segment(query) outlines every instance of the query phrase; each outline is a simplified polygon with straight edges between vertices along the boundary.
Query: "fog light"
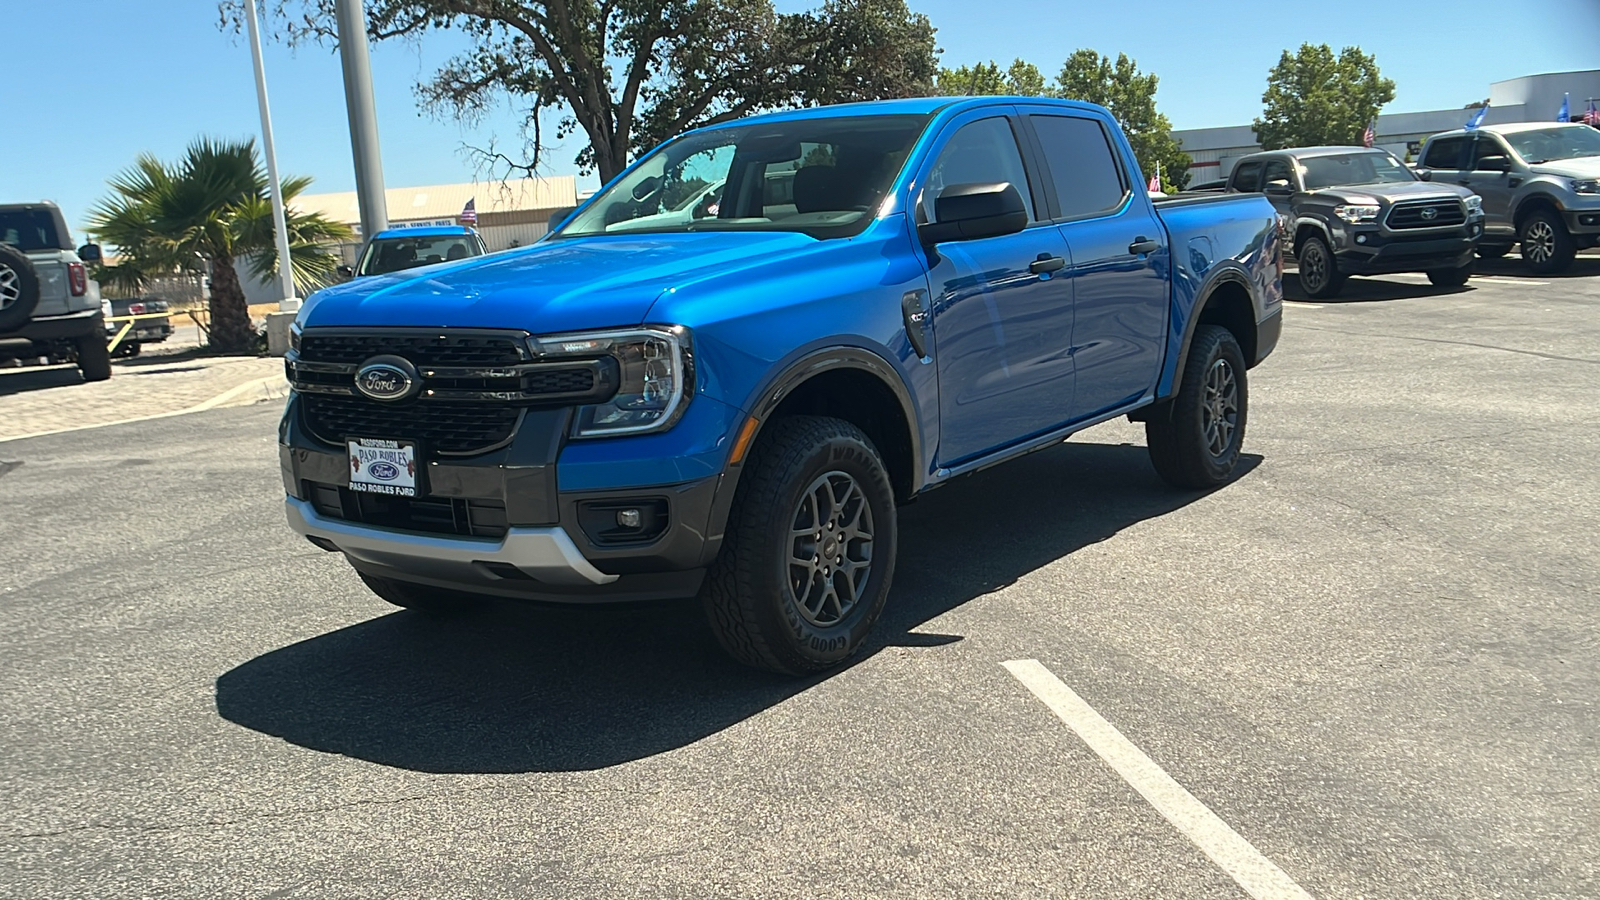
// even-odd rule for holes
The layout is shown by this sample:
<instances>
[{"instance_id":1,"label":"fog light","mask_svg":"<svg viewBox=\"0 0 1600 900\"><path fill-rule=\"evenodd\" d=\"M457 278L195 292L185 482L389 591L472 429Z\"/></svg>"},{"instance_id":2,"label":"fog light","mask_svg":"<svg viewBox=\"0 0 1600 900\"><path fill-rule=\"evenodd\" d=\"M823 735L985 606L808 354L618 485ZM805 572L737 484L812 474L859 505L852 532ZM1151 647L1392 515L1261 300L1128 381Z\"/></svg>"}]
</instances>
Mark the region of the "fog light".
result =
<instances>
[{"instance_id":1,"label":"fog light","mask_svg":"<svg viewBox=\"0 0 1600 900\"><path fill-rule=\"evenodd\" d=\"M1357 235L1355 239L1357 243L1362 244L1367 243L1367 235L1361 234Z\"/></svg>"},{"instance_id":2,"label":"fog light","mask_svg":"<svg viewBox=\"0 0 1600 900\"><path fill-rule=\"evenodd\" d=\"M642 514L640 510L635 508L630 508L617 511L616 516L616 521L619 527L634 529L641 527L642 522Z\"/></svg>"}]
</instances>

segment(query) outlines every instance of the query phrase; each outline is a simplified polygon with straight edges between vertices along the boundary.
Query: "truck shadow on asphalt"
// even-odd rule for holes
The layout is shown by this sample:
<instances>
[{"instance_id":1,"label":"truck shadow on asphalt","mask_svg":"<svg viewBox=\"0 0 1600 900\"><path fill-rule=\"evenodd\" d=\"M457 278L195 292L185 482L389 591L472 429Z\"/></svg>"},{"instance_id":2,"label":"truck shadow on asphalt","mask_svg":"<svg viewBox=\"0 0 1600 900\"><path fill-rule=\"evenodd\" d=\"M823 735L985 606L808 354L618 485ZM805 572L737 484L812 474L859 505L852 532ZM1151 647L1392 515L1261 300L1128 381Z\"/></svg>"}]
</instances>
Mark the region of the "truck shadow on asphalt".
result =
<instances>
[{"instance_id":1,"label":"truck shadow on asphalt","mask_svg":"<svg viewBox=\"0 0 1600 900\"><path fill-rule=\"evenodd\" d=\"M1297 275L1290 274L1284 278L1285 299L1297 302L1319 304L1343 304L1432 298L1470 292L1471 286L1459 287L1439 287L1426 283L1418 283L1387 280L1383 276L1363 277L1350 277L1336 297L1316 299L1310 298L1301 286Z\"/></svg>"},{"instance_id":2,"label":"truck shadow on asphalt","mask_svg":"<svg viewBox=\"0 0 1600 900\"><path fill-rule=\"evenodd\" d=\"M688 601L619 607L561 608L509 605L444 622L409 611L397 612L264 654L225 673L216 681L216 709L230 722L305 747L405 769L437 773L510 773L599 769L677 749L728 728L837 674L793 680L744 669L723 656L703 624L696 602ZM913 632L919 625L1134 524L1174 511L1206 495L1170 489L1156 478L1142 446L1069 443L953 483L901 511L900 558L888 609L858 661L891 647L937 648L961 637ZM1262 460L1252 454L1242 464L1246 472Z\"/></svg>"}]
</instances>

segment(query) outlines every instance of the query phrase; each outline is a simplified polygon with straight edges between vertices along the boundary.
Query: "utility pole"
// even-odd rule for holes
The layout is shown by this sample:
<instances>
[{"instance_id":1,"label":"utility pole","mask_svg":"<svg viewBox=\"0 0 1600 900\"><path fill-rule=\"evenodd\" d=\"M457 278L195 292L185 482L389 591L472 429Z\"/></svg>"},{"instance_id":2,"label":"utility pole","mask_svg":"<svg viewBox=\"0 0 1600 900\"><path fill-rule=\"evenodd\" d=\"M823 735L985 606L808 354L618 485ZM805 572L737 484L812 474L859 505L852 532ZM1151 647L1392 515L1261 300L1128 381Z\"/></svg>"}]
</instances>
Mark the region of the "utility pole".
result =
<instances>
[{"instance_id":1,"label":"utility pole","mask_svg":"<svg viewBox=\"0 0 1600 900\"><path fill-rule=\"evenodd\" d=\"M379 149L379 141L373 95L365 17L362 0L335 0L338 45L341 59L355 171L362 235L364 240L387 227L386 196Z\"/></svg>"},{"instance_id":2,"label":"utility pole","mask_svg":"<svg viewBox=\"0 0 1600 900\"><path fill-rule=\"evenodd\" d=\"M273 213L274 231L281 289L279 296L279 312L290 313L297 311L301 304L296 292L293 278L284 204L278 172L259 31L256 0L246 0L248 29L248 35L251 47L263 138L264 149Z\"/></svg>"}]
</instances>

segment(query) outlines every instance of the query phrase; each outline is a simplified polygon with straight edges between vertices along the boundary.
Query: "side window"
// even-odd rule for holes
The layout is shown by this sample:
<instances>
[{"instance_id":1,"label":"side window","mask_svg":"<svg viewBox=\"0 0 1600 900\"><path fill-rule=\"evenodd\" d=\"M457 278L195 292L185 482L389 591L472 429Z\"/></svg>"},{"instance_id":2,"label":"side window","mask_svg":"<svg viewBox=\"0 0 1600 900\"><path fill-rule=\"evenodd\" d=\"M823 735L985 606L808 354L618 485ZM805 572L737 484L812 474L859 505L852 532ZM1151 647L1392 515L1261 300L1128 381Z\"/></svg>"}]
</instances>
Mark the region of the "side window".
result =
<instances>
[{"instance_id":1,"label":"side window","mask_svg":"<svg viewBox=\"0 0 1600 900\"><path fill-rule=\"evenodd\" d=\"M1469 139L1463 136L1437 139L1428 146L1422 163L1423 167L1451 170L1465 169L1464 161Z\"/></svg>"},{"instance_id":2,"label":"side window","mask_svg":"<svg viewBox=\"0 0 1600 900\"><path fill-rule=\"evenodd\" d=\"M1481 160L1488 156L1498 156L1509 157L1509 151L1499 139L1485 134L1480 134L1474 143L1473 162L1473 168L1476 169Z\"/></svg>"},{"instance_id":3,"label":"side window","mask_svg":"<svg viewBox=\"0 0 1600 900\"><path fill-rule=\"evenodd\" d=\"M1083 217L1113 211L1122 204L1127 188L1121 169L1102 125L1094 119L1053 115L1034 115L1030 117L1040 141L1053 184L1060 213L1064 217Z\"/></svg>"},{"instance_id":4,"label":"side window","mask_svg":"<svg viewBox=\"0 0 1600 900\"><path fill-rule=\"evenodd\" d=\"M1286 181L1292 189L1295 185L1295 178L1286 161L1282 159L1270 159L1265 164L1260 185L1264 187L1276 180Z\"/></svg>"},{"instance_id":5,"label":"side window","mask_svg":"<svg viewBox=\"0 0 1600 900\"><path fill-rule=\"evenodd\" d=\"M1263 163L1259 160L1239 163L1232 174L1231 183L1234 189L1241 192L1256 192L1261 190L1262 184L1261 178Z\"/></svg>"},{"instance_id":6,"label":"side window","mask_svg":"<svg viewBox=\"0 0 1600 900\"><path fill-rule=\"evenodd\" d=\"M1031 221L1037 221L1029 183L1015 136L1007 119L1001 115L969 123L958 130L944 147L928 174L920 203L919 218L924 221L935 221L935 200L945 187L958 184L1010 182L1021 195Z\"/></svg>"}]
</instances>

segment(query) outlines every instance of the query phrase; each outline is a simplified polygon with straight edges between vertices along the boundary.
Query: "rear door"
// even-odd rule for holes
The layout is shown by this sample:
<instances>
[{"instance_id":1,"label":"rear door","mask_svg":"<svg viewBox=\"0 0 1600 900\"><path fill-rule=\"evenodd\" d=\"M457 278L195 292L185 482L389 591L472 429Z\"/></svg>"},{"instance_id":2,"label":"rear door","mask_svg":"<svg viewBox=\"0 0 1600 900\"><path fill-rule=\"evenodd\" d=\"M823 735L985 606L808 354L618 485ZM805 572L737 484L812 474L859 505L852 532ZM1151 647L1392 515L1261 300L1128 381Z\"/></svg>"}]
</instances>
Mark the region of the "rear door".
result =
<instances>
[{"instance_id":1,"label":"rear door","mask_svg":"<svg viewBox=\"0 0 1600 900\"><path fill-rule=\"evenodd\" d=\"M1143 192L1136 189L1138 172L1105 123L1090 114L1077 115L1052 107L1024 108L1044 161L1052 216L1071 253L1074 317L1071 353L1076 380L1073 419L1082 419L1131 403L1153 389L1162 360L1169 303L1169 254L1166 231Z\"/></svg>"},{"instance_id":2,"label":"rear door","mask_svg":"<svg viewBox=\"0 0 1600 900\"><path fill-rule=\"evenodd\" d=\"M922 186L915 215L918 222L935 221L937 196L947 185L1008 182L1018 188L1029 210L1029 225L1019 233L977 240L953 241L934 245L928 255L940 397L941 434L938 458L941 465L955 465L1060 425L1071 417L1073 405L1071 342L1073 317L1071 282L1060 276L1071 265L1065 242L1043 208L1043 192L1025 164L1011 107L992 107L965 114L945 126L916 181Z\"/></svg>"}]
</instances>

